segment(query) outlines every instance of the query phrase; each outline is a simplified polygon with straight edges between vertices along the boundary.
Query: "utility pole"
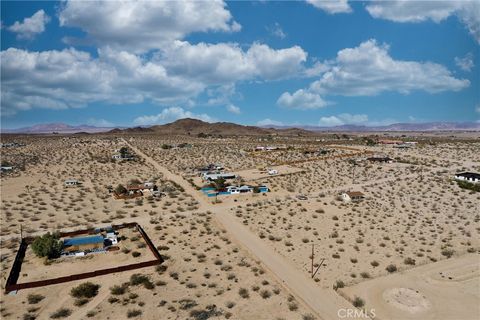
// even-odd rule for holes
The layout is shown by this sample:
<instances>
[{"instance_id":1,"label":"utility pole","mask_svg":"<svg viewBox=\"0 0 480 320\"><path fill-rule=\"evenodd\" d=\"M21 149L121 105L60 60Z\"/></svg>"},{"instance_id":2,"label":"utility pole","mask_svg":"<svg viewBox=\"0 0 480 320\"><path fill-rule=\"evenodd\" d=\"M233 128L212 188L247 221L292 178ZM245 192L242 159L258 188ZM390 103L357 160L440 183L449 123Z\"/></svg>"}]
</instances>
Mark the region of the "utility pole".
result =
<instances>
[{"instance_id":1,"label":"utility pole","mask_svg":"<svg viewBox=\"0 0 480 320\"><path fill-rule=\"evenodd\" d=\"M312 247L311 262L311 273L313 279L313 275L314 261L314 245L312 242Z\"/></svg>"}]
</instances>

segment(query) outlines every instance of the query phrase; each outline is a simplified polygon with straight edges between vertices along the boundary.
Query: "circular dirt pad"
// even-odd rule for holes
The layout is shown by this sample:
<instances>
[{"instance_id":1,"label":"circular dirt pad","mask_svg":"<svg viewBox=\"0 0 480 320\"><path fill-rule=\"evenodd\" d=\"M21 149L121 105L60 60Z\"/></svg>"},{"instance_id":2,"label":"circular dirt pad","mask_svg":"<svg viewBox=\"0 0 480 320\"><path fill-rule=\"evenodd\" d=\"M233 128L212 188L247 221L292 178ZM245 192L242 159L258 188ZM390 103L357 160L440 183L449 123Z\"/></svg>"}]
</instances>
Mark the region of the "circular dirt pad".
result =
<instances>
[{"instance_id":1,"label":"circular dirt pad","mask_svg":"<svg viewBox=\"0 0 480 320\"><path fill-rule=\"evenodd\" d=\"M425 311L430 308L430 302L426 298L416 291L412 289L406 288L392 288L384 291L383 296L384 300L389 304L395 307L410 313L417 313Z\"/></svg>"}]
</instances>

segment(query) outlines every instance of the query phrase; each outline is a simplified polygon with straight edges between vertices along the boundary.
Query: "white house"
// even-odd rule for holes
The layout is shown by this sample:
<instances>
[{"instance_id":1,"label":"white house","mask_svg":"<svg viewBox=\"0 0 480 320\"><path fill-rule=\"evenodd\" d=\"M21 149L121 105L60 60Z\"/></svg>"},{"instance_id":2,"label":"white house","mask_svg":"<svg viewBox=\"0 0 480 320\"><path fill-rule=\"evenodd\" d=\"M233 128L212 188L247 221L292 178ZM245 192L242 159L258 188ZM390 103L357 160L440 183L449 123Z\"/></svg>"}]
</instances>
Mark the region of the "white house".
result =
<instances>
[{"instance_id":1,"label":"white house","mask_svg":"<svg viewBox=\"0 0 480 320\"><path fill-rule=\"evenodd\" d=\"M359 201L364 198L364 194L361 192L355 191L351 191L353 192L344 192L340 194L340 199L345 202Z\"/></svg>"},{"instance_id":2,"label":"white house","mask_svg":"<svg viewBox=\"0 0 480 320\"><path fill-rule=\"evenodd\" d=\"M106 230L106 236L103 238L110 240L111 244L114 245L118 244L118 239L116 234L112 227L107 227Z\"/></svg>"},{"instance_id":3,"label":"white house","mask_svg":"<svg viewBox=\"0 0 480 320\"><path fill-rule=\"evenodd\" d=\"M479 183L480 181L480 175L479 173L465 172L461 172L463 173L459 173L455 174L455 179L460 181L464 181L474 183Z\"/></svg>"},{"instance_id":4,"label":"white house","mask_svg":"<svg viewBox=\"0 0 480 320\"><path fill-rule=\"evenodd\" d=\"M1 166L1 172L5 172L13 170L13 167L11 166Z\"/></svg>"}]
</instances>

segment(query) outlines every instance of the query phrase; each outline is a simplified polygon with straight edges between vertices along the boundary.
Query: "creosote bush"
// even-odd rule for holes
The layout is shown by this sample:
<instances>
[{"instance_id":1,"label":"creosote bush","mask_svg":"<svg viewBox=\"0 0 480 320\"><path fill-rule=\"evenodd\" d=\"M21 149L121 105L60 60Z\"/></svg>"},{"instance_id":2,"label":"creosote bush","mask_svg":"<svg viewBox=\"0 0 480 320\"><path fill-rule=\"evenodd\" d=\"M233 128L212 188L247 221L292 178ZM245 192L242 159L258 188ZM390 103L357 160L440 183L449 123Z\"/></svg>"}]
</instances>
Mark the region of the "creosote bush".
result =
<instances>
[{"instance_id":1,"label":"creosote bush","mask_svg":"<svg viewBox=\"0 0 480 320\"><path fill-rule=\"evenodd\" d=\"M98 294L98 290L100 287L100 285L94 284L90 282L85 282L87 283L80 284L79 286L72 288L70 293L72 297L79 298L91 298L97 295Z\"/></svg>"}]
</instances>

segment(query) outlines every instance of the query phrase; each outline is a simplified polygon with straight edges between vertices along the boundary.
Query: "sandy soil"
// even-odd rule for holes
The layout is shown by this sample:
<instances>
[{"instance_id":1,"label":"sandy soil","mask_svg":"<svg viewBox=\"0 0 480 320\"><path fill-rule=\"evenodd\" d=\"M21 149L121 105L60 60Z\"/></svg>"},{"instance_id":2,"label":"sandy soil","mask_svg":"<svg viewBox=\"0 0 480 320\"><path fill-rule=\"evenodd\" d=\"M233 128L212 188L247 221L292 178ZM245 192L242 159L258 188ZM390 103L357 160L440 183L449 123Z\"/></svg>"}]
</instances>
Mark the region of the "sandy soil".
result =
<instances>
[{"instance_id":1,"label":"sandy soil","mask_svg":"<svg viewBox=\"0 0 480 320\"><path fill-rule=\"evenodd\" d=\"M0 294L2 318L20 319L27 313L44 320L61 307L69 308L72 319L121 319L135 313L146 319L183 319L206 315L212 318L252 319L337 319L337 308L353 307L332 288L341 281L350 289L388 277L386 267L392 264L398 269L396 276L415 270L474 256L479 251L480 211L480 194L460 189L450 178L459 170L480 171L480 142L472 139L423 138L416 148L401 150L386 146L365 146L362 139L321 141L305 137L287 138L273 137L267 142L253 138L198 139L191 137L164 137L140 135L118 139L112 136L90 135L89 136L19 137L26 147L0 151L12 159L23 159L25 154L35 156L27 158L25 169L1 177L1 267L3 285L14 257L20 225L31 235L62 229L70 230L113 223L136 221L142 225L167 259L165 268L147 268L137 272L149 276L153 289L130 284L123 295L113 295L109 288L128 282L134 271L91 279L101 286L98 295L79 307L69 293L79 282L21 291L15 296ZM215 162L248 178L257 179L259 167L272 167L272 159L251 156L251 150L258 144L293 146L290 151L277 153L274 158L278 162L296 161L288 175L267 177L260 176L258 182L269 186L271 193L225 197L215 204L187 180L195 167ZM399 284L381 290L379 297L409 308L430 316L433 309L437 318L448 316L464 304L459 300L438 308L434 299L408 285ZM113 199L105 187L135 179L155 181L168 196L159 200L145 198L127 201ZM398 160L392 164L374 164L364 161L365 155L317 159L302 150L333 148L340 155L357 150L367 150L376 155L386 155ZM430 282L462 279L462 294L478 297L475 282L467 270L452 268L430 276ZM122 146L129 146L139 157L139 162L111 162L111 154ZM365 193L366 199L359 203L344 204L335 199L340 190L357 190ZM63 180L74 177L83 182L82 187L64 188ZM449 287L435 286L439 299L450 298ZM184 142L192 143L192 148L162 149L163 144L179 144ZM26 301L30 293L41 294L45 298L35 305ZM315 268L323 261L314 280L310 274L312 244ZM381 319L395 318L390 304ZM298 200L297 194L307 194L308 200ZM368 296L355 293L362 297L371 308Z\"/></svg>"},{"instance_id":2,"label":"sandy soil","mask_svg":"<svg viewBox=\"0 0 480 320\"><path fill-rule=\"evenodd\" d=\"M365 308L369 310L374 309L378 319L478 319L480 315L480 308L478 302L480 298L480 256L476 254L470 254L458 258L446 260L412 269L408 271L364 282L349 288L341 290L353 300L354 296L362 297L366 303Z\"/></svg>"}]
</instances>

